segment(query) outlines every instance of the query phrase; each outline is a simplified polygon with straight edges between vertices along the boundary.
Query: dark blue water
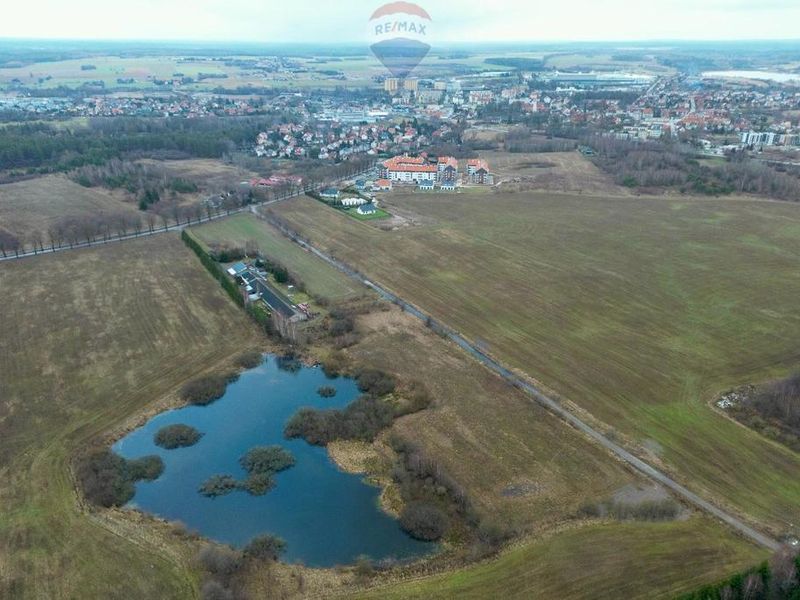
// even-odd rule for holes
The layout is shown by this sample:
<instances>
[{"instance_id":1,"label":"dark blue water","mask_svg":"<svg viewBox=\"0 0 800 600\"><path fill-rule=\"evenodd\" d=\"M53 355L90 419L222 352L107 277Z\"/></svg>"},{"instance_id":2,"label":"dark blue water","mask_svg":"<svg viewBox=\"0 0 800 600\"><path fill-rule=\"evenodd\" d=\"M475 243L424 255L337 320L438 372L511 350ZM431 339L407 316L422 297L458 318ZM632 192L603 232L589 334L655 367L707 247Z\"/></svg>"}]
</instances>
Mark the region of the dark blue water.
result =
<instances>
[{"instance_id":1,"label":"dark blue water","mask_svg":"<svg viewBox=\"0 0 800 600\"><path fill-rule=\"evenodd\" d=\"M267 533L282 537L288 543L284 560L322 567L351 563L362 554L377 560L388 558L406 559L430 553L436 546L412 539L401 530L397 521L381 511L378 505L379 489L364 483L361 476L341 472L329 458L324 448L312 446L301 440L286 440L283 436L284 423L301 407L342 408L360 395L354 381L346 378L327 379L320 368L304 368L294 373L279 369L275 357L269 355L263 365L243 374L239 380L229 386L223 398L206 407L191 406L161 414L115 444L114 450L128 459L156 453L163 458L165 468L163 475L155 481L139 483L130 505L167 519L180 521L209 538L240 547L257 535ZM254 446L280 444L296 458L296 466L275 475L276 486L264 496L256 497L242 491L211 499L198 494L197 489L210 476L226 473L242 480L246 476L238 463L240 456ZM189 448L165 450L154 445L152 436L163 426L178 423L190 424L204 434L199 443ZM336 397L324 399L317 394L317 388L328 384L337 390Z\"/></svg>"}]
</instances>

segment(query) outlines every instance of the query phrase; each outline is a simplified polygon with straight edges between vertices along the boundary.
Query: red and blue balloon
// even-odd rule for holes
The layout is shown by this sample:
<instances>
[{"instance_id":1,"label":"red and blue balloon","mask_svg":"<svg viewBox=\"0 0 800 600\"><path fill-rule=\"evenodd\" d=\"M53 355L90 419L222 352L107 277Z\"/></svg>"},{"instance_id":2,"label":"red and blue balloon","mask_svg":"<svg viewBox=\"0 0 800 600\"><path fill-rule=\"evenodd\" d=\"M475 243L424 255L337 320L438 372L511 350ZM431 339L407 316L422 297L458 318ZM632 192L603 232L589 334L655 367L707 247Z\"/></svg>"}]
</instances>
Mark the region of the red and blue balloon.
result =
<instances>
[{"instance_id":1,"label":"red and blue balloon","mask_svg":"<svg viewBox=\"0 0 800 600\"><path fill-rule=\"evenodd\" d=\"M394 77L405 78L417 67L430 51L431 27L432 21L430 15L418 5L408 2L401 1L387 4L376 10L369 21L368 35L372 52L391 73Z\"/></svg>"}]
</instances>

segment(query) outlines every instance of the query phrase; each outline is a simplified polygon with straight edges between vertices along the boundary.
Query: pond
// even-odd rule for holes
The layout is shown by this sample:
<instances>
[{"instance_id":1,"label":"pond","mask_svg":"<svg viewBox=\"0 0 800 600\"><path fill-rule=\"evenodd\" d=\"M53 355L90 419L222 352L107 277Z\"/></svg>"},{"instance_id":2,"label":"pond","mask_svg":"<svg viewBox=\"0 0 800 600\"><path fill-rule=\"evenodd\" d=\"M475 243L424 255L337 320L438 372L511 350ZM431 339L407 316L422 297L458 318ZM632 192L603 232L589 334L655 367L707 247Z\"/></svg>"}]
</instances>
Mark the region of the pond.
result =
<instances>
[{"instance_id":1,"label":"pond","mask_svg":"<svg viewBox=\"0 0 800 600\"><path fill-rule=\"evenodd\" d=\"M286 422L301 407L342 408L359 396L355 381L346 378L328 379L320 368L297 366L294 370L279 367L279 358L268 355L262 365L242 374L239 380L229 385L223 398L208 406L190 406L160 414L116 443L113 449L128 460L156 453L164 460L164 473L154 482L139 482L130 506L168 520L179 521L210 539L240 547L256 536L266 533L282 537L288 543L284 559L289 562L300 561L309 566L324 567L353 563L362 554L376 560L391 559L406 560L433 552L435 545L412 539L399 527L399 522L380 510L378 503L379 489L364 482L361 476L342 472L330 459L325 448L310 445L302 440L286 440L282 434ZM275 475L276 487L262 496L254 496L238 490L226 496L211 498L198 494L198 488L211 476L225 473L244 480L246 474L239 464L239 458L254 446L278 445L290 451L296 460L295 466ZM205 434L193 447L165 450L154 445L153 436L161 427L179 423L190 425ZM322 398L316 391L322 386L334 387L337 393L333 398Z\"/></svg>"}]
</instances>

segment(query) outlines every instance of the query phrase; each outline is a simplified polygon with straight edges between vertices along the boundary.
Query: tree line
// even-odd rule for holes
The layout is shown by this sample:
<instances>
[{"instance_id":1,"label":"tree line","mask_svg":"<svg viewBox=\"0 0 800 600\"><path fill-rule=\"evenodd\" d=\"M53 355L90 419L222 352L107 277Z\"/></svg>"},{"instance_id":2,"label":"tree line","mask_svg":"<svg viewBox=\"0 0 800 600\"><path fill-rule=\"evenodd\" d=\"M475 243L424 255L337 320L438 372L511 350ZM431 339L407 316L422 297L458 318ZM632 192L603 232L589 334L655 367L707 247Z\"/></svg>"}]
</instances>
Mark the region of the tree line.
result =
<instances>
[{"instance_id":1,"label":"tree line","mask_svg":"<svg viewBox=\"0 0 800 600\"><path fill-rule=\"evenodd\" d=\"M9 125L0 129L0 163L7 169L30 174L61 172L88 165L100 165L114 158L126 157L183 158L218 158L254 141L258 133L279 123L292 121L292 116L277 111L269 115L256 117L235 117L199 119L124 117L90 119L85 126L67 127L38 122Z\"/></svg>"},{"instance_id":2,"label":"tree line","mask_svg":"<svg viewBox=\"0 0 800 600\"><path fill-rule=\"evenodd\" d=\"M617 184L635 188L678 188L681 192L709 195L725 195L735 193L760 195L783 200L800 201L800 177L790 172L781 172L762 162L751 159L741 152L729 155L722 164L716 165L704 163L686 146L670 141L648 141L640 142L599 135L590 135L583 138L583 142L595 151L594 162L603 170L612 176Z\"/></svg>"}]
</instances>

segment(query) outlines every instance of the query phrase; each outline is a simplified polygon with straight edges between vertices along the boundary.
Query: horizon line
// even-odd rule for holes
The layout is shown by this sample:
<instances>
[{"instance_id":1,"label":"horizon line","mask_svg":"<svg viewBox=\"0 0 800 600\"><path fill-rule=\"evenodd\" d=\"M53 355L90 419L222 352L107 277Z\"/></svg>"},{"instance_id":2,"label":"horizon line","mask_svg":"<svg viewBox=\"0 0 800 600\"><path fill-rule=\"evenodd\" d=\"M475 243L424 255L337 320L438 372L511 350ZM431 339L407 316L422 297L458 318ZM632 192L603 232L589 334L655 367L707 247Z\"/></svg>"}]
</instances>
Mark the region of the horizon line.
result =
<instances>
[{"instance_id":1,"label":"horizon line","mask_svg":"<svg viewBox=\"0 0 800 600\"><path fill-rule=\"evenodd\" d=\"M16 37L0 35L0 43L9 42L45 42L120 43L179 44L251 45L274 46L295 46L336 47L358 45L363 45L368 49L369 42L362 39L343 40L335 42L327 41L314 41L300 42L287 40L273 41L250 39L204 39L182 38L118 38L84 37ZM531 45L574 44L664 44L701 43L800 43L800 38L740 38L642 38L620 39L563 39L541 40L528 39L510 40L483 40L479 41L457 40L441 40L435 44L439 47L453 45L504 45L509 46L525 44Z\"/></svg>"}]
</instances>

